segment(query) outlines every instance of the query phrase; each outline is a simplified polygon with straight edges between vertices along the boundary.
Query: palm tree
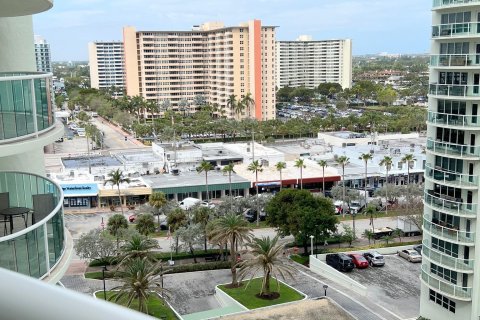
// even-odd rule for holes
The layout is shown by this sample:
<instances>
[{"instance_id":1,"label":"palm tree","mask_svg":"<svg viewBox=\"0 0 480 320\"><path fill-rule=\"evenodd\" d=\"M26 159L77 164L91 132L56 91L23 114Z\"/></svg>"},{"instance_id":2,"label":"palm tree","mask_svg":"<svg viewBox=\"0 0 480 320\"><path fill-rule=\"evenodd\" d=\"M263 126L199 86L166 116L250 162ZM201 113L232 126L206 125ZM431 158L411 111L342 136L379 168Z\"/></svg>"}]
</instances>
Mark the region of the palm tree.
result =
<instances>
[{"instance_id":1,"label":"palm tree","mask_svg":"<svg viewBox=\"0 0 480 320\"><path fill-rule=\"evenodd\" d=\"M232 186L231 177L232 173L235 173L234 169L234 165L231 161L228 165L224 166L224 167L222 170L223 173L227 173L229 178L229 196L232 197Z\"/></svg>"},{"instance_id":2,"label":"palm tree","mask_svg":"<svg viewBox=\"0 0 480 320\"><path fill-rule=\"evenodd\" d=\"M388 156L384 156L384 158L380 161L379 165L381 166L385 166L386 172L386 189L385 187L386 193L386 204L385 209L387 215L388 213L388 204L389 206L388 199L388 186L389 174L389 170L391 169L393 162L393 161L392 157Z\"/></svg>"},{"instance_id":3,"label":"palm tree","mask_svg":"<svg viewBox=\"0 0 480 320\"><path fill-rule=\"evenodd\" d=\"M206 195L206 200L208 203L209 199L208 180L208 172L212 170L213 170L213 166L210 162L203 160L197 168L197 172L200 173L204 172L205 173L205 177Z\"/></svg>"},{"instance_id":4,"label":"palm tree","mask_svg":"<svg viewBox=\"0 0 480 320\"><path fill-rule=\"evenodd\" d=\"M283 183L282 174L282 170L285 169L286 169L286 163L284 162L277 162L275 166L277 171L279 171L280 177L280 190L282 190Z\"/></svg>"},{"instance_id":5,"label":"palm tree","mask_svg":"<svg viewBox=\"0 0 480 320\"><path fill-rule=\"evenodd\" d=\"M123 264L130 260L141 259L145 258L152 262L156 260L154 252L151 251L159 247L158 242L154 239L143 236L136 234L131 237L121 248L121 253L122 259L121 264Z\"/></svg>"},{"instance_id":6,"label":"palm tree","mask_svg":"<svg viewBox=\"0 0 480 320\"><path fill-rule=\"evenodd\" d=\"M407 154L400 160L403 162L407 164L407 185L410 184L410 166L414 164L412 163L417 160L416 159L413 154Z\"/></svg>"},{"instance_id":7,"label":"palm tree","mask_svg":"<svg viewBox=\"0 0 480 320\"><path fill-rule=\"evenodd\" d=\"M122 213L123 214L124 214L120 190L120 184L125 183L130 183L130 179L123 176L123 172L119 169L115 170L110 171L108 174L109 179L105 180L104 185L106 185L109 183L113 185L116 185L118 190L118 197L120 202L120 206Z\"/></svg>"},{"instance_id":8,"label":"palm tree","mask_svg":"<svg viewBox=\"0 0 480 320\"><path fill-rule=\"evenodd\" d=\"M237 103L236 95L233 94L229 96L227 100L227 107L230 108L230 111L236 113L237 113L237 107L238 101Z\"/></svg>"},{"instance_id":9,"label":"palm tree","mask_svg":"<svg viewBox=\"0 0 480 320\"><path fill-rule=\"evenodd\" d=\"M254 160L247 168L248 170L255 173L255 185L256 189L257 205L257 227L259 224L260 214L258 196L259 198L258 179L258 172L262 172L263 170L262 165L258 160Z\"/></svg>"},{"instance_id":10,"label":"palm tree","mask_svg":"<svg viewBox=\"0 0 480 320\"><path fill-rule=\"evenodd\" d=\"M151 233L155 232L156 228L155 227L154 218L152 214L148 213L142 213L137 216L136 221L136 230L141 234L147 236Z\"/></svg>"},{"instance_id":11,"label":"palm tree","mask_svg":"<svg viewBox=\"0 0 480 320\"><path fill-rule=\"evenodd\" d=\"M374 235L375 230L374 225L374 217L376 214L377 210L375 206L371 205L370 205L366 207L366 214L370 216L370 224L372 227L372 232ZM374 245L375 243L375 238L373 237Z\"/></svg>"},{"instance_id":12,"label":"palm tree","mask_svg":"<svg viewBox=\"0 0 480 320\"><path fill-rule=\"evenodd\" d=\"M115 293L108 299L117 302L121 300L126 301L126 306L130 307L134 301L138 302L138 311L148 314L148 300L151 294L155 293L164 298L168 298L169 292L163 286L162 280L163 274L161 264L152 264L148 259L145 258L141 259L136 259L131 261L122 268L115 273L115 278L123 282L123 284L112 289Z\"/></svg>"},{"instance_id":13,"label":"palm tree","mask_svg":"<svg viewBox=\"0 0 480 320\"><path fill-rule=\"evenodd\" d=\"M230 253L231 265L232 281L231 286L234 287L238 286L236 266L237 262L237 254L236 250L237 246L249 241L251 237L251 233L252 229L248 226L248 222L243 217L232 212L230 212L225 215L213 221L213 226L210 232L210 242L217 244L220 243L225 245L230 244Z\"/></svg>"},{"instance_id":14,"label":"palm tree","mask_svg":"<svg viewBox=\"0 0 480 320\"><path fill-rule=\"evenodd\" d=\"M280 290L278 278L280 277L285 280L286 276L293 277L294 268L284 263L281 259L284 248L284 246L277 243L280 236L276 235L272 240L270 237L254 238L247 245L250 249L249 253L253 255L252 258L243 261L238 264L240 268L239 273L241 279L242 279L250 274L250 282L256 276L258 271L262 268L263 272L262 288L261 286L260 296L265 297L271 297L272 295L270 288L270 280L273 276L277 281L277 290Z\"/></svg>"},{"instance_id":15,"label":"palm tree","mask_svg":"<svg viewBox=\"0 0 480 320\"><path fill-rule=\"evenodd\" d=\"M154 192L150 195L149 199L149 203L152 207L156 208L157 220L158 224L158 228L160 231L160 209L166 205L167 204L167 200L164 193L162 192Z\"/></svg>"},{"instance_id":16,"label":"palm tree","mask_svg":"<svg viewBox=\"0 0 480 320\"><path fill-rule=\"evenodd\" d=\"M362 153L359 158L359 159L364 161L365 165L365 183L364 187L365 197L365 207L367 204L367 192L368 174L368 161L373 159L373 157L371 153Z\"/></svg>"},{"instance_id":17,"label":"palm tree","mask_svg":"<svg viewBox=\"0 0 480 320\"><path fill-rule=\"evenodd\" d=\"M303 188L303 168L306 168L306 165L304 163L304 159L297 159L294 165L295 167L300 169L300 184L302 190Z\"/></svg>"},{"instance_id":18,"label":"palm tree","mask_svg":"<svg viewBox=\"0 0 480 320\"><path fill-rule=\"evenodd\" d=\"M107 224L107 229L110 234L115 237L116 237L117 247L117 252L119 249L120 237L124 231L128 229L128 222L124 215L120 214L115 214L109 218Z\"/></svg>"},{"instance_id":19,"label":"palm tree","mask_svg":"<svg viewBox=\"0 0 480 320\"><path fill-rule=\"evenodd\" d=\"M255 106L255 102L250 92L247 92L244 97L241 101L240 103L247 109L249 119L251 116L251 115L250 111L252 106Z\"/></svg>"},{"instance_id":20,"label":"palm tree","mask_svg":"<svg viewBox=\"0 0 480 320\"><path fill-rule=\"evenodd\" d=\"M322 189L324 196L325 194L325 167L329 166L326 160L321 160L317 162L322 168L322 176L323 184Z\"/></svg>"},{"instance_id":21,"label":"palm tree","mask_svg":"<svg viewBox=\"0 0 480 320\"><path fill-rule=\"evenodd\" d=\"M342 214L344 218L345 216L345 211L343 208L345 205L345 186L346 188L345 181L345 166L349 164L349 158L345 156L341 156L336 159L336 161L337 163L342 166L342 184L343 188L342 193L343 198L342 201L343 201L342 208Z\"/></svg>"}]
</instances>

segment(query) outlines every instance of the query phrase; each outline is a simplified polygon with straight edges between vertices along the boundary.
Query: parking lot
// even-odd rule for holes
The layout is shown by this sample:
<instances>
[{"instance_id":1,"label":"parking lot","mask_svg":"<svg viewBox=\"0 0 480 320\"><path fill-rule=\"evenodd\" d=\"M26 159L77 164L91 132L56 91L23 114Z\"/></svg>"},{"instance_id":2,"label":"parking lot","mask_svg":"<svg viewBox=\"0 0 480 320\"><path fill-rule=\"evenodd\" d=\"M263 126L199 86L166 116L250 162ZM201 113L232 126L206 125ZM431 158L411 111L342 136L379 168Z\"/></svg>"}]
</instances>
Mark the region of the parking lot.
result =
<instances>
[{"instance_id":1,"label":"parking lot","mask_svg":"<svg viewBox=\"0 0 480 320\"><path fill-rule=\"evenodd\" d=\"M404 319L417 317L419 313L420 289L420 271L421 263L411 263L402 258L397 255L385 255L385 266L381 267L370 267L366 269L355 269L349 273L344 273L368 288L368 297L373 301Z\"/></svg>"}]
</instances>

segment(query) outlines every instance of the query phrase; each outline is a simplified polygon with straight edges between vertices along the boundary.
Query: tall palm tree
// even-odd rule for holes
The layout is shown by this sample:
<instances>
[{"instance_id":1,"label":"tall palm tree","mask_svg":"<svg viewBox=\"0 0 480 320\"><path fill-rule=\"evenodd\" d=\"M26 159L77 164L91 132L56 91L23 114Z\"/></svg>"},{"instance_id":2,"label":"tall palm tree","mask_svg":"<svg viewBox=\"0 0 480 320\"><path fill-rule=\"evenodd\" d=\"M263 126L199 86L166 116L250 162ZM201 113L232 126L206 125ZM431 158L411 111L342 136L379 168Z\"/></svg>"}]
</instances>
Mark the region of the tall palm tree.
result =
<instances>
[{"instance_id":1,"label":"tall palm tree","mask_svg":"<svg viewBox=\"0 0 480 320\"><path fill-rule=\"evenodd\" d=\"M116 184L118 191L118 196L120 203L120 207L123 215L124 213L122 203L120 188L120 184L125 183L130 183L130 179L126 177L123 176L123 172L119 169L115 170L113 170L108 173L108 177L109 177L106 181L105 179L104 185L106 185L110 183L112 186Z\"/></svg>"},{"instance_id":2,"label":"tall palm tree","mask_svg":"<svg viewBox=\"0 0 480 320\"><path fill-rule=\"evenodd\" d=\"M317 162L322 168L322 180L323 182L322 191L325 196L325 167L329 166L326 160L321 160Z\"/></svg>"},{"instance_id":3,"label":"tall palm tree","mask_svg":"<svg viewBox=\"0 0 480 320\"><path fill-rule=\"evenodd\" d=\"M277 243L280 236L276 235L272 240L270 237L254 238L247 245L250 249L249 253L252 254L252 258L243 261L238 264L240 268L239 273L241 279L242 279L250 274L250 281L257 275L258 270L263 270L263 278L260 296L265 297L271 297L270 282L271 277L274 277L277 281L277 289L279 292L279 276L285 280L286 276L293 278L294 268L284 263L281 259L284 248L284 246Z\"/></svg>"},{"instance_id":4,"label":"tall palm tree","mask_svg":"<svg viewBox=\"0 0 480 320\"><path fill-rule=\"evenodd\" d=\"M255 106L255 102L250 92L247 92L244 97L241 101L241 103L247 110L249 119L251 116L251 107L254 106Z\"/></svg>"},{"instance_id":5,"label":"tall palm tree","mask_svg":"<svg viewBox=\"0 0 480 320\"><path fill-rule=\"evenodd\" d=\"M109 218L107 224L107 229L110 234L115 237L116 237L117 247L117 252L119 249L120 238L123 232L128 229L128 222L124 216L125 215L119 214L115 214Z\"/></svg>"},{"instance_id":6,"label":"tall palm tree","mask_svg":"<svg viewBox=\"0 0 480 320\"><path fill-rule=\"evenodd\" d=\"M279 171L280 179L280 189L281 191L283 186L282 171L284 169L286 169L286 163L284 162L277 162L275 166L277 171Z\"/></svg>"},{"instance_id":7,"label":"tall palm tree","mask_svg":"<svg viewBox=\"0 0 480 320\"><path fill-rule=\"evenodd\" d=\"M263 171L263 167L259 160L254 160L247 168L248 170L255 173L255 182L257 202L257 227L259 224L260 214L258 196L259 198L258 179L258 172L262 172Z\"/></svg>"},{"instance_id":8,"label":"tall palm tree","mask_svg":"<svg viewBox=\"0 0 480 320\"><path fill-rule=\"evenodd\" d=\"M362 153L359 158L359 159L364 161L365 165L365 183L364 187L365 201L365 207L367 204L367 192L368 174L368 161L373 159L373 157L371 153Z\"/></svg>"},{"instance_id":9,"label":"tall palm tree","mask_svg":"<svg viewBox=\"0 0 480 320\"><path fill-rule=\"evenodd\" d=\"M303 168L306 168L306 165L304 163L304 159L300 159L302 158L296 160L294 165L295 167L300 169L300 184L302 190L303 188Z\"/></svg>"},{"instance_id":10,"label":"tall palm tree","mask_svg":"<svg viewBox=\"0 0 480 320\"><path fill-rule=\"evenodd\" d=\"M227 173L229 178L229 196L232 197L232 184L231 179L232 173L235 173L234 169L234 165L231 161L228 165L224 166L224 167L222 170L223 173Z\"/></svg>"},{"instance_id":11,"label":"tall palm tree","mask_svg":"<svg viewBox=\"0 0 480 320\"><path fill-rule=\"evenodd\" d=\"M128 260L129 261L137 259L142 259L146 258L150 261L156 261L155 254L152 250L159 247L158 242L154 239L139 235L133 235L121 248L121 258L122 256L121 264L125 264Z\"/></svg>"},{"instance_id":12,"label":"tall palm tree","mask_svg":"<svg viewBox=\"0 0 480 320\"><path fill-rule=\"evenodd\" d=\"M206 195L206 200L208 203L209 199L208 180L208 172L212 170L213 170L213 166L210 162L203 160L197 168L197 172L200 173L204 172L205 173L205 177Z\"/></svg>"},{"instance_id":13,"label":"tall palm tree","mask_svg":"<svg viewBox=\"0 0 480 320\"><path fill-rule=\"evenodd\" d=\"M133 260L115 273L115 278L123 282L123 284L112 289L115 293L108 299L117 302L121 300L126 301L126 306L130 307L134 301L138 303L138 311L148 314L148 300L151 295L155 293L164 298L169 298L169 292L163 287L162 278L163 274L161 264L152 264L147 258Z\"/></svg>"},{"instance_id":14,"label":"tall palm tree","mask_svg":"<svg viewBox=\"0 0 480 320\"><path fill-rule=\"evenodd\" d=\"M152 207L156 208L157 219L158 225L159 231L160 229L160 209L166 205L167 204L167 200L164 193L162 192L154 192L150 195L149 199L149 203Z\"/></svg>"},{"instance_id":15,"label":"tall palm tree","mask_svg":"<svg viewBox=\"0 0 480 320\"><path fill-rule=\"evenodd\" d=\"M342 193L343 198L342 201L343 202L342 207L342 214L344 218L345 216L345 211L343 207L345 206L345 186L346 188L345 181L345 166L349 164L349 158L345 156L341 156L336 159L336 161L337 163L342 166L342 184L343 188Z\"/></svg>"},{"instance_id":16,"label":"tall palm tree","mask_svg":"<svg viewBox=\"0 0 480 320\"><path fill-rule=\"evenodd\" d=\"M248 226L248 222L243 217L232 212L230 212L225 215L213 221L209 236L210 242L216 244L220 243L225 245L230 244L231 271L232 275L232 281L231 286L238 286L237 273L236 267L237 261L237 250L236 252L237 245L241 245L249 241L251 237L251 233L252 229Z\"/></svg>"},{"instance_id":17,"label":"tall palm tree","mask_svg":"<svg viewBox=\"0 0 480 320\"><path fill-rule=\"evenodd\" d=\"M414 164L412 163L417 160L416 159L413 154L407 154L400 160L403 162L407 164L407 185L410 184L410 166Z\"/></svg>"},{"instance_id":18,"label":"tall palm tree","mask_svg":"<svg viewBox=\"0 0 480 320\"><path fill-rule=\"evenodd\" d=\"M388 188L389 172L392 166L393 162L393 161L392 157L388 156L384 156L384 158L380 161L379 165L381 166L385 166L386 172L386 189L385 187L386 193L386 201L387 201L385 209L387 215L388 213L388 204L389 206L388 199Z\"/></svg>"},{"instance_id":19,"label":"tall palm tree","mask_svg":"<svg viewBox=\"0 0 480 320\"><path fill-rule=\"evenodd\" d=\"M237 107L238 101L237 103L236 95L233 94L229 96L227 100L227 107L230 108L230 112L237 114Z\"/></svg>"}]
</instances>

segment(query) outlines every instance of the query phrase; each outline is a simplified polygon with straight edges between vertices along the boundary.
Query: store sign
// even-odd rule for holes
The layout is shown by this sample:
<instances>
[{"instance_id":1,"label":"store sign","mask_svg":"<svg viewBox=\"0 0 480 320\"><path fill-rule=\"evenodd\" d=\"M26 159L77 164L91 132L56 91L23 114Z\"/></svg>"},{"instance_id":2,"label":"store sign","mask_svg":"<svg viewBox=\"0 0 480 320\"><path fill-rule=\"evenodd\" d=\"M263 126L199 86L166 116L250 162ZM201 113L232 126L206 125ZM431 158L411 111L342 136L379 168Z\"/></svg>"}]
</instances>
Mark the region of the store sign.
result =
<instances>
[{"instance_id":1,"label":"store sign","mask_svg":"<svg viewBox=\"0 0 480 320\"><path fill-rule=\"evenodd\" d=\"M98 185L95 183L88 183L84 184L65 184L61 185L64 195L65 196L70 196L68 197L77 196L94 196L98 195Z\"/></svg>"}]
</instances>

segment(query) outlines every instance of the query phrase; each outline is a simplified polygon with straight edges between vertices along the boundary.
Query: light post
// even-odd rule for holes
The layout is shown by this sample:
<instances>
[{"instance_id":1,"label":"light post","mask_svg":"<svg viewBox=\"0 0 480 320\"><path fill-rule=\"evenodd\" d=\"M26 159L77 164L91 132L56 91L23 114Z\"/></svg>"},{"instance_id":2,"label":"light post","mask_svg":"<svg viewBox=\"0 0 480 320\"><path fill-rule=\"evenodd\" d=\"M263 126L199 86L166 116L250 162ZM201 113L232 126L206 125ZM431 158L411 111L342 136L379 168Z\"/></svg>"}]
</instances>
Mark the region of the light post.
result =
<instances>
[{"instance_id":1,"label":"light post","mask_svg":"<svg viewBox=\"0 0 480 320\"><path fill-rule=\"evenodd\" d=\"M316 258L318 254L318 241L319 241L317 233L318 231L318 225L315 225L315 240L316 238L315 244L315 246Z\"/></svg>"},{"instance_id":2,"label":"light post","mask_svg":"<svg viewBox=\"0 0 480 320\"><path fill-rule=\"evenodd\" d=\"M326 298L327 294L328 285L324 284L326 285L323 285L324 293L324 295Z\"/></svg>"},{"instance_id":3,"label":"light post","mask_svg":"<svg viewBox=\"0 0 480 320\"><path fill-rule=\"evenodd\" d=\"M103 286L104 300L107 300L106 293L105 275L105 271L108 271L106 266L104 266L106 265L102 266L102 274Z\"/></svg>"},{"instance_id":4,"label":"light post","mask_svg":"<svg viewBox=\"0 0 480 320\"><path fill-rule=\"evenodd\" d=\"M313 242L314 236L312 235L310 235L311 245L311 253L313 256Z\"/></svg>"}]
</instances>

